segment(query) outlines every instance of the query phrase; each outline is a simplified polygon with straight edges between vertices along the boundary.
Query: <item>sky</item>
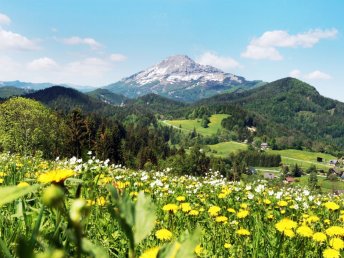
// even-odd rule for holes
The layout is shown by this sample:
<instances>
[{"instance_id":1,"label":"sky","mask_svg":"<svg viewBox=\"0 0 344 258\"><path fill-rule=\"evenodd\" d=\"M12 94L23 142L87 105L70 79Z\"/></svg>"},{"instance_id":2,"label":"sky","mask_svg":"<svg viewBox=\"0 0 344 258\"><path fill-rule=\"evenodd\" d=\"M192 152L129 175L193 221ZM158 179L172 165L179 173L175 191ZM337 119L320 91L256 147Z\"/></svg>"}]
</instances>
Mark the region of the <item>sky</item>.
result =
<instances>
[{"instance_id":1,"label":"sky","mask_svg":"<svg viewBox=\"0 0 344 258\"><path fill-rule=\"evenodd\" d=\"M278 0L236 0L127 0L123 1L111 0L64 0L54 1L32 0L0 0L0 81L17 80L35 82L67 83L76 85L103 86L117 81L149 67L172 55L185 54L202 64L212 65L225 71L242 76L249 80L263 80L269 82L285 77L290 76L300 79L314 86L321 94L344 102L344 20L342 16L344 1L338 0Z\"/></svg>"}]
</instances>

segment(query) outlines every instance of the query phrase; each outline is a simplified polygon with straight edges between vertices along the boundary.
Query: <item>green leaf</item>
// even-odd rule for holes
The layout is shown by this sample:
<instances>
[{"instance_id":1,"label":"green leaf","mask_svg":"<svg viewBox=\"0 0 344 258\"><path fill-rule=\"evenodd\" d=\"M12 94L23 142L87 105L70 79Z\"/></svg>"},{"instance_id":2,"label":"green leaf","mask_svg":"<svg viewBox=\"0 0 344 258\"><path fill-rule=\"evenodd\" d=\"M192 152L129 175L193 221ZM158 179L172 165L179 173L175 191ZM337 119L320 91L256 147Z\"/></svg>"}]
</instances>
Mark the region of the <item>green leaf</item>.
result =
<instances>
[{"instance_id":1,"label":"green leaf","mask_svg":"<svg viewBox=\"0 0 344 258\"><path fill-rule=\"evenodd\" d=\"M41 186L37 184L35 185L24 187L11 186L1 187L0 190L0 197L1 195L0 203L0 207L17 199L25 195L36 191L36 190Z\"/></svg>"},{"instance_id":2,"label":"green leaf","mask_svg":"<svg viewBox=\"0 0 344 258\"><path fill-rule=\"evenodd\" d=\"M151 201L149 197L145 197L144 193L145 192L141 191L138 196L136 205L135 206L135 215L134 236L135 244L139 244L144 238L148 236L153 229L155 225L156 217L155 211L155 207Z\"/></svg>"},{"instance_id":3,"label":"green leaf","mask_svg":"<svg viewBox=\"0 0 344 258\"><path fill-rule=\"evenodd\" d=\"M7 247L7 246L4 241L0 238L0 254L5 255L2 257L8 258L12 258L12 256L10 252Z\"/></svg>"},{"instance_id":4,"label":"green leaf","mask_svg":"<svg viewBox=\"0 0 344 258\"><path fill-rule=\"evenodd\" d=\"M82 241L82 250L87 253L90 254L94 254L92 255L96 258L107 258L109 257L108 253L105 249L100 246L102 245L96 245L94 244L89 240L85 238L83 238Z\"/></svg>"},{"instance_id":5,"label":"green leaf","mask_svg":"<svg viewBox=\"0 0 344 258\"><path fill-rule=\"evenodd\" d=\"M181 245L175 257L178 258L194 258L195 256L194 250L195 248L200 242L201 231L200 228L196 228L192 235L189 236Z\"/></svg>"}]
</instances>

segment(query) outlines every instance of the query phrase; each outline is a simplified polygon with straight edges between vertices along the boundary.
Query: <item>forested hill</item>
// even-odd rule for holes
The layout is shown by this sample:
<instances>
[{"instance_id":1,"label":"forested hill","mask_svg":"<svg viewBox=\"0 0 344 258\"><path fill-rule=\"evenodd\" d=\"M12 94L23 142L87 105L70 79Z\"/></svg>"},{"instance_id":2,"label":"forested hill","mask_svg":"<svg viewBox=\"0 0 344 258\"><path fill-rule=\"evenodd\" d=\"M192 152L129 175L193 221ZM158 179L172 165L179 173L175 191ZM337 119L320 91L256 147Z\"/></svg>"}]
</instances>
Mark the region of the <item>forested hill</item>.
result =
<instances>
[{"instance_id":1,"label":"forested hill","mask_svg":"<svg viewBox=\"0 0 344 258\"><path fill-rule=\"evenodd\" d=\"M54 86L49 88L48 88L37 91L36 92L24 95L24 97L34 99L54 109L67 112L73 109L78 108L82 109L85 112L105 112L105 110L111 107L111 106L95 98L82 93L74 89L60 86Z\"/></svg>"},{"instance_id":2,"label":"forested hill","mask_svg":"<svg viewBox=\"0 0 344 258\"><path fill-rule=\"evenodd\" d=\"M325 140L329 143L344 147L344 103L321 96L316 89L308 84L293 78L285 78L270 83L261 87L240 93L231 93L218 95L200 102L198 104L209 105L210 103L217 104L223 103L239 105L246 110L254 112L264 117L272 123L280 124L287 128L299 131L305 134L311 140Z\"/></svg>"},{"instance_id":3,"label":"forested hill","mask_svg":"<svg viewBox=\"0 0 344 258\"><path fill-rule=\"evenodd\" d=\"M106 89L105 89L100 88L96 89L87 93L86 94L103 102L113 105L119 105L124 104L127 100L128 102L128 98L122 95L114 93Z\"/></svg>"}]
</instances>

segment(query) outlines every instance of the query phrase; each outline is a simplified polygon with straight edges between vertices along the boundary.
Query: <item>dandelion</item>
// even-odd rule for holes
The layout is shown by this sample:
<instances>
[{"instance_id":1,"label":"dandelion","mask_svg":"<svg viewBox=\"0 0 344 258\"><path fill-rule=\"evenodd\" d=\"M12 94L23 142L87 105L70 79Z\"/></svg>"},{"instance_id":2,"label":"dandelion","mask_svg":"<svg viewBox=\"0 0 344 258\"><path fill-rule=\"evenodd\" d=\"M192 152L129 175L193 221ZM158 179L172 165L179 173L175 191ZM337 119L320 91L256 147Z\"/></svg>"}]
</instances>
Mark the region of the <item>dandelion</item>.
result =
<instances>
[{"instance_id":1,"label":"dandelion","mask_svg":"<svg viewBox=\"0 0 344 258\"><path fill-rule=\"evenodd\" d=\"M159 247L154 247L152 248L151 248L147 250L142 254L141 254L139 258L156 258L159 252L160 247L159 249Z\"/></svg>"},{"instance_id":2,"label":"dandelion","mask_svg":"<svg viewBox=\"0 0 344 258\"><path fill-rule=\"evenodd\" d=\"M172 232L166 229L161 229L157 231L156 230L155 236L160 240L169 240L171 239L173 235Z\"/></svg>"},{"instance_id":3,"label":"dandelion","mask_svg":"<svg viewBox=\"0 0 344 258\"><path fill-rule=\"evenodd\" d=\"M339 205L333 202L326 202L324 205L328 210L333 211L337 210L341 207Z\"/></svg>"},{"instance_id":4,"label":"dandelion","mask_svg":"<svg viewBox=\"0 0 344 258\"><path fill-rule=\"evenodd\" d=\"M162 209L164 210L162 211L167 211L173 213L171 212L176 213L178 211L179 207L178 205L174 204L166 204L168 205L164 205Z\"/></svg>"},{"instance_id":5,"label":"dandelion","mask_svg":"<svg viewBox=\"0 0 344 258\"><path fill-rule=\"evenodd\" d=\"M297 223L294 221L287 218L285 218L279 221L279 222L275 224L275 228L280 232L289 237L293 237L295 235L292 229L296 228L297 227Z\"/></svg>"},{"instance_id":6,"label":"dandelion","mask_svg":"<svg viewBox=\"0 0 344 258\"><path fill-rule=\"evenodd\" d=\"M325 231L328 236L344 236L344 228L339 226L333 226L329 228Z\"/></svg>"},{"instance_id":7,"label":"dandelion","mask_svg":"<svg viewBox=\"0 0 344 258\"><path fill-rule=\"evenodd\" d=\"M212 216L214 217L218 215L218 214L221 209L220 207L216 206L212 206L208 209L208 213Z\"/></svg>"},{"instance_id":8,"label":"dandelion","mask_svg":"<svg viewBox=\"0 0 344 258\"><path fill-rule=\"evenodd\" d=\"M26 182L19 182L17 185L17 187L24 187L31 186Z\"/></svg>"},{"instance_id":9,"label":"dandelion","mask_svg":"<svg viewBox=\"0 0 344 258\"><path fill-rule=\"evenodd\" d=\"M229 243L225 243L224 246L225 249L229 249L233 246Z\"/></svg>"},{"instance_id":10,"label":"dandelion","mask_svg":"<svg viewBox=\"0 0 344 258\"><path fill-rule=\"evenodd\" d=\"M182 202L186 200L187 199L183 196L178 196L176 199L177 201Z\"/></svg>"},{"instance_id":11,"label":"dandelion","mask_svg":"<svg viewBox=\"0 0 344 258\"><path fill-rule=\"evenodd\" d=\"M198 257L199 256L202 254L203 250L202 246L200 244L196 246L194 250L194 251Z\"/></svg>"},{"instance_id":12,"label":"dandelion","mask_svg":"<svg viewBox=\"0 0 344 258\"><path fill-rule=\"evenodd\" d=\"M241 229L236 230L236 234L243 236L249 236L251 234L249 230L243 228L239 228Z\"/></svg>"},{"instance_id":13,"label":"dandelion","mask_svg":"<svg viewBox=\"0 0 344 258\"><path fill-rule=\"evenodd\" d=\"M230 213L236 213L235 209L231 208L229 208L226 210Z\"/></svg>"},{"instance_id":14,"label":"dandelion","mask_svg":"<svg viewBox=\"0 0 344 258\"><path fill-rule=\"evenodd\" d=\"M64 182L64 180L74 175L74 171L69 169L59 169L57 170L53 170L46 173L42 174L38 177L37 181L41 183L57 183Z\"/></svg>"},{"instance_id":15,"label":"dandelion","mask_svg":"<svg viewBox=\"0 0 344 258\"><path fill-rule=\"evenodd\" d=\"M297 228L296 232L301 236L306 237L312 237L313 233L313 231L310 227L306 226L299 226L301 227Z\"/></svg>"},{"instance_id":16,"label":"dandelion","mask_svg":"<svg viewBox=\"0 0 344 258\"><path fill-rule=\"evenodd\" d=\"M238 212L237 215L238 218L246 218L248 216L249 212L246 210L242 210Z\"/></svg>"},{"instance_id":17,"label":"dandelion","mask_svg":"<svg viewBox=\"0 0 344 258\"><path fill-rule=\"evenodd\" d=\"M182 203L181 206L182 211L186 213L192 210L190 203Z\"/></svg>"},{"instance_id":18,"label":"dandelion","mask_svg":"<svg viewBox=\"0 0 344 258\"><path fill-rule=\"evenodd\" d=\"M314 233L313 237L312 237L314 241L319 242L324 242L328 239L327 238L326 234L325 234L321 232L318 232Z\"/></svg>"},{"instance_id":19,"label":"dandelion","mask_svg":"<svg viewBox=\"0 0 344 258\"><path fill-rule=\"evenodd\" d=\"M215 221L218 222L223 222L224 223L228 221L228 218L224 216L219 216L215 218Z\"/></svg>"},{"instance_id":20,"label":"dandelion","mask_svg":"<svg viewBox=\"0 0 344 258\"><path fill-rule=\"evenodd\" d=\"M279 201L278 200L277 205L281 207L286 207L288 204L289 203L283 200Z\"/></svg>"},{"instance_id":21,"label":"dandelion","mask_svg":"<svg viewBox=\"0 0 344 258\"><path fill-rule=\"evenodd\" d=\"M339 250L338 252L337 250L330 248L328 248L324 250L323 253L323 257L326 258L339 258L340 256Z\"/></svg>"},{"instance_id":22,"label":"dandelion","mask_svg":"<svg viewBox=\"0 0 344 258\"><path fill-rule=\"evenodd\" d=\"M342 239L336 237L336 238L331 239L329 243L332 248L336 250L340 250L344 248L344 243Z\"/></svg>"}]
</instances>

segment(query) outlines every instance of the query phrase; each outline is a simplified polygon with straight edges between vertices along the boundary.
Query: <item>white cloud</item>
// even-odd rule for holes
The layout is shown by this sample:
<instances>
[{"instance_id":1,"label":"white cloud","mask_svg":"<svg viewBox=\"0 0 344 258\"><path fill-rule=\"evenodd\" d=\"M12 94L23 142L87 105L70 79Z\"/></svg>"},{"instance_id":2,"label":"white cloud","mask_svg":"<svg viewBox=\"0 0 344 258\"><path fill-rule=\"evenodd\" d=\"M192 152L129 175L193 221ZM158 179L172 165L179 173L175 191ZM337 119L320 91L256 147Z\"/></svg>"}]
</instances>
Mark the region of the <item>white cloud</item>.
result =
<instances>
[{"instance_id":1,"label":"white cloud","mask_svg":"<svg viewBox=\"0 0 344 258\"><path fill-rule=\"evenodd\" d=\"M0 25L9 25L11 23L11 19L6 15L2 13L0 13Z\"/></svg>"},{"instance_id":2,"label":"white cloud","mask_svg":"<svg viewBox=\"0 0 344 258\"><path fill-rule=\"evenodd\" d=\"M241 67L241 65L234 59L230 57L223 57L210 52L204 52L198 59L197 57L197 62L203 65L210 65L218 68L223 70L227 70Z\"/></svg>"},{"instance_id":3,"label":"white cloud","mask_svg":"<svg viewBox=\"0 0 344 258\"><path fill-rule=\"evenodd\" d=\"M0 28L0 49L7 50L12 50L10 49L17 50L37 50L38 48L37 44L34 41L27 38L26 37L14 32L5 30Z\"/></svg>"},{"instance_id":4,"label":"white cloud","mask_svg":"<svg viewBox=\"0 0 344 258\"><path fill-rule=\"evenodd\" d=\"M289 74L290 77L297 78L301 78L301 71L297 69L293 69L295 70L292 70Z\"/></svg>"},{"instance_id":5,"label":"white cloud","mask_svg":"<svg viewBox=\"0 0 344 258\"><path fill-rule=\"evenodd\" d=\"M115 53L110 55L110 60L114 62L121 62L126 60L128 58L124 55L119 53Z\"/></svg>"},{"instance_id":6,"label":"white cloud","mask_svg":"<svg viewBox=\"0 0 344 258\"><path fill-rule=\"evenodd\" d=\"M292 35L287 32L288 31L278 30L264 32L260 37L253 39L242 54L242 56L246 58L257 59L282 60L283 58L277 49L278 48L292 48L299 47L308 48L312 47L316 44L322 39L330 39L335 38L338 32L336 29L328 29L326 30L317 29L313 30L310 30L307 32Z\"/></svg>"},{"instance_id":7,"label":"white cloud","mask_svg":"<svg viewBox=\"0 0 344 258\"><path fill-rule=\"evenodd\" d=\"M93 49L99 49L102 45L94 39L92 38L82 38L74 36L74 37L67 38L63 39L62 43L69 45L86 45Z\"/></svg>"},{"instance_id":8,"label":"white cloud","mask_svg":"<svg viewBox=\"0 0 344 258\"><path fill-rule=\"evenodd\" d=\"M30 62L27 66L28 70L37 71L45 70L45 71L49 70L53 70L57 68L58 68L58 64L52 59L47 57L43 57L43 58L36 59Z\"/></svg>"},{"instance_id":9,"label":"white cloud","mask_svg":"<svg viewBox=\"0 0 344 258\"><path fill-rule=\"evenodd\" d=\"M314 71L309 73L304 76L306 79L313 80L327 80L332 79L332 76L326 73L322 72L318 70L316 70Z\"/></svg>"},{"instance_id":10,"label":"white cloud","mask_svg":"<svg viewBox=\"0 0 344 258\"><path fill-rule=\"evenodd\" d=\"M332 79L332 76L328 74L321 71L317 70L307 73L303 74L300 70L296 69L293 69L289 74L289 76L300 79L311 80L316 81L323 80L327 80Z\"/></svg>"}]
</instances>

